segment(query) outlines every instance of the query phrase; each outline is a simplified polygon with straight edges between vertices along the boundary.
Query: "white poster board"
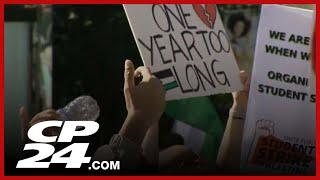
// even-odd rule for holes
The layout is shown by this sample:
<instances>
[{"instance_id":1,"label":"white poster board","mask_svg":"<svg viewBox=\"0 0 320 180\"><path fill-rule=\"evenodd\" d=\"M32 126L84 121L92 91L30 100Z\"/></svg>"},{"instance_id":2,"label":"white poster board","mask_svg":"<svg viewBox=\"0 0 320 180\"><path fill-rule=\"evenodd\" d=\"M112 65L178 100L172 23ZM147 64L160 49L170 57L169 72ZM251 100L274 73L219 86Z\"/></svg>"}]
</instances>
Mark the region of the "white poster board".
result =
<instances>
[{"instance_id":1,"label":"white poster board","mask_svg":"<svg viewBox=\"0 0 320 180\"><path fill-rule=\"evenodd\" d=\"M242 87L239 77L239 70L231 47L217 9L215 5L208 5L154 4L147 4L143 5L124 5L125 10L139 50L145 66L149 67L155 76L159 78L163 84L166 90L166 100L171 100L222 93L237 91Z\"/></svg>"},{"instance_id":2,"label":"white poster board","mask_svg":"<svg viewBox=\"0 0 320 180\"><path fill-rule=\"evenodd\" d=\"M254 66L251 81L249 100L244 129L241 160L243 170L249 171L257 173L298 174L302 175L315 173L315 139L316 135L315 128L315 91L311 89L314 79L310 78L311 64L310 48L313 25L312 11L284 6L276 5L263 5L262 7L258 31L257 41L255 51Z\"/></svg>"}]
</instances>

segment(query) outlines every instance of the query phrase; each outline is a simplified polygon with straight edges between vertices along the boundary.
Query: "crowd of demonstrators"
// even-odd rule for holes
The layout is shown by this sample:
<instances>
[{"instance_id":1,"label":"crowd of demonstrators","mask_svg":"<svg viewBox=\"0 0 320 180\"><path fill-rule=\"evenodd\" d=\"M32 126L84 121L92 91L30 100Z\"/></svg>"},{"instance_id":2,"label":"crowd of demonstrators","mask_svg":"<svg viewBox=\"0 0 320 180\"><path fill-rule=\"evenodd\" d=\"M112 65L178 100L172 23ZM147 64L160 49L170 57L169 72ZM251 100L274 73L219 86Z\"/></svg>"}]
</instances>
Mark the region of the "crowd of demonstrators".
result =
<instances>
[{"instance_id":1,"label":"crowd of demonstrators","mask_svg":"<svg viewBox=\"0 0 320 180\"><path fill-rule=\"evenodd\" d=\"M131 60L125 60L124 76L124 93L127 112L127 116L118 133L113 136L108 143L98 148L95 152L93 160L103 161L108 160L120 160L121 164L121 169L125 172L140 171L150 167L155 167L163 173L192 174L204 174L213 172L218 174L225 173L233 173L237 174L241 173L240 168L241 144L249 94L250 80L246 72L240 71L240 79L243 85L242 91L232 93L233 99L233 104L229 112L229 116L223 138L220 145L216 165L216 169L210 169L204 160L189 149L183 145L172 145L165 149L159 152L159 144L158 139L159 131L158 124L161 117L164 112L166 104L165 99L165 91L160 81L151 72L149 68L142 66L135 69ZM50 120L57 120L61 119L60 115L53 109L47 109L37 114L29 121L26 108L21 107L19 112L22 126L21 131L22 140L27 141L27 132L30 127L37 123ZM314 75L316 70L315 45L313 41L312 54L313 55L311 64ZM50 136L59 134L58 128L49 128L45 130L44 134ZM142 79L137 83L136 78Z\"/></svg>"},{"instance_id":2,"label":"crowd of demonstrators","mask_svg":"<svg viewBox=\"0 0 320 180\"><path fill-rule=\"evenodd\" d=\"M156 78L147 67L139 67L135 69L134 64L129 60L125 60L124 80L124 93L127 112L127 116L119 132L110 139L109 143L98 148L95 153L93 159L101 161L108 160L121 160L121 169L131 171L150 166L159 168L160 172L169 173L208 173L216 170L209 169L206 165L205 161L186 147L182 145L173 145L159 152L158 143L158 122L165 109L165 91L159 79ZM248 98L249 82L248 76L242 70L240 77L245 87L242 91L233 93L234 103L230 111L229 118L218 156L217 161L219 169L230 169L234 170L239 168L241 140L247 102ZM49 120L58 120L62 118L52 109L45 110L37 114L29 121L26 110L23 106L20 110L20 116L23 124L22 133L22 138L26 140L26 133L31 126L37 123ZM45 130L44 134L49 135L57 135L58 128L49 128ZM142 79L139 83L135 83L138 76Z\"/></svg>"}]
</instances>

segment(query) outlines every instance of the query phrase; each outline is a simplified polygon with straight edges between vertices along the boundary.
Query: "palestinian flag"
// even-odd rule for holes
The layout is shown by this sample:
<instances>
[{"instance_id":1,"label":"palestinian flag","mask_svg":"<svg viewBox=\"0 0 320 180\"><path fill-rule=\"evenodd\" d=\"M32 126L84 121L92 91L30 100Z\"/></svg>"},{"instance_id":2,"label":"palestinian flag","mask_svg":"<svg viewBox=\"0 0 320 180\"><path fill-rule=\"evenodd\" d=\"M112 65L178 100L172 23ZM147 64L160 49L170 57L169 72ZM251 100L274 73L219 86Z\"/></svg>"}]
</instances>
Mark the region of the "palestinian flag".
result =
<instances>
[{"instance_id":1,"label":"palestinian flag","mask_svg":"<svg viewBox=\"0 0 320 180\"><path fill-rule=\"evenodd\" d=\"M221 140L223 136L224 130L224 126L217 113L214 105L208 97L195 97L197 98L181 99L183 100L171 101L167 102L166 114L175 120L172 130L176 133L181 135L184 139L184 145L193 150L194 154L195 153L201 156L200 157L208 162L210 166L214 166L218 152Z\"/></svg>"},{"instance_id":2,"label":"palestinian flag","mask_svg":"<svg viewBox=\"0 0 320 180\"><path fill-rule=\"evenodd\" d=\"M178 84L174 77L174 76L171 69L169 68L170 69L165 69L157 72L153 72L154 75L159 79L160 79L160 80L165 88L166 91L173 89L178 87Z\"/></svg>"}]
</instances>

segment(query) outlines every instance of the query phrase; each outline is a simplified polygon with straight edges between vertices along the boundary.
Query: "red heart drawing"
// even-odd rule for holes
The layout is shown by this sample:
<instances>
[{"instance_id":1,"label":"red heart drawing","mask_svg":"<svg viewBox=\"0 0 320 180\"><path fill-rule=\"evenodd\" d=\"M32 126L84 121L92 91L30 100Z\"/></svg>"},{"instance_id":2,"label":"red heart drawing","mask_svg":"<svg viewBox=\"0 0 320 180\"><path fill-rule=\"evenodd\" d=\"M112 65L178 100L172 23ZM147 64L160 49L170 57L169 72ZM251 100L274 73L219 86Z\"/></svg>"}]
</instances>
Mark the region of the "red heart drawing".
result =
<instances>
[{"instance_id":1,"label":"red heart drawing","mask_svg":"<svg viewBox=\"0 0 320 180\"><path fill-rule=\"evenodd\" d=\"M196 13L203 23L208 27L212 29L213 29L215 23L216 17L216 6L212 4L203 4L205 5L199 4L193 4L193 8Z\"/></svg>"}]
</instances>

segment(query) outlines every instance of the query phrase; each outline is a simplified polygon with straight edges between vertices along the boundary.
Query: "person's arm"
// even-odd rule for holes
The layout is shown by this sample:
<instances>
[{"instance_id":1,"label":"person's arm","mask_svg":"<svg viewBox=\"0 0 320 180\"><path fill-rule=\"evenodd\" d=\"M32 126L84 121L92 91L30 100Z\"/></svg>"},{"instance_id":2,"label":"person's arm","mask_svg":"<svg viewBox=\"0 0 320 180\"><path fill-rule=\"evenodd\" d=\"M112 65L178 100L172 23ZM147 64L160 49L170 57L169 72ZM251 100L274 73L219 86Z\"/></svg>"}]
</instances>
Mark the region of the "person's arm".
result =
<instances>
[{"instance_id":1,"label":"person's arm","mask_svg":"<svg viewBox=\"0 0 320 180\"><path fill-rule=\"evenodd\" d=\"M243 130L245 118L247 106L249 90L250 81L247 75L244 71L240 71L240 77L242 82L244 86L244 90L234 93L233 94L233 98L234 102L229 112L229 116L224 134L219 150L217 158L217 166L225 171L238 172L240 167L241 146L243 133Z\"/></svg>"},{"instance_id":2,"label":"person's arm","mask_svg":"<svg viewBox=\"0 0 320 180\"><path fill-rule=\"evenodd\" d=\"M159 123L155 123L149 128L143 140L142 146L143 152L143 154L146 159L148 163L154 166L158 166L159 158Z\"/></svg>"},{"instance_id":3,"label":"person's arm","mask_svg":"<svg viewBox=\"0 0 320 180\"><path fill-rule=\"evenodd\" d=\"M126 169L135 169L141 164L142 156L142 144L148 130L152 125L157 124L165 108L165 92L161 83L151 72L147 67L140 67L135 70L133 63L129 59L125 63L125 71L124 75L125 79L124 87L124 91L126 106L128 113L127 117L118 134L114 135L109 144L101 147L95 153L94 159L99 160L120 160L122 164L126 166ZM142 80L137 86L135 83L135 77L142 76ZM158 149L151 149L158 153ZM147 143L149 147L151 143Z\"/></svg>"}]
</instances>

